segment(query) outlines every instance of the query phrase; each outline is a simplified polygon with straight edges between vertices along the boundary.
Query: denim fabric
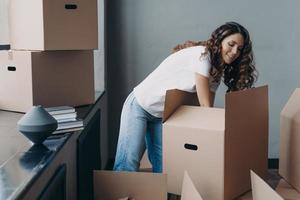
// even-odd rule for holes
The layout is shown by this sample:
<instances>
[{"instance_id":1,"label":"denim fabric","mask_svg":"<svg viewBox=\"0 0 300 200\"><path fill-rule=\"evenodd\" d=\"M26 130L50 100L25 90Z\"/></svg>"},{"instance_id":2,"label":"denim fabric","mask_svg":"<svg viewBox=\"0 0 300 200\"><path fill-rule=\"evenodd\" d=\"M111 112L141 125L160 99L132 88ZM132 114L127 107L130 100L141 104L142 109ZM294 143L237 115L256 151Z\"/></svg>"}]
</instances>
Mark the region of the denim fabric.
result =
<instances>
[{"instance_id":1,"label":"denim fabric","mask_svg":"<svg viewBox=\"0 0 300 200\"><path fill-rule=\"evenodd\" d=\"M131 93L127 98L123 106L121 117L119 136L116 155L114 167L114 171L138 171L140 165L140 161L144 153L147 147L148 153L148 157L152 165L153 172L162 173L162 119L153 116L143 109L138 103L133 93Z\"/></svg>"}]
</instances>

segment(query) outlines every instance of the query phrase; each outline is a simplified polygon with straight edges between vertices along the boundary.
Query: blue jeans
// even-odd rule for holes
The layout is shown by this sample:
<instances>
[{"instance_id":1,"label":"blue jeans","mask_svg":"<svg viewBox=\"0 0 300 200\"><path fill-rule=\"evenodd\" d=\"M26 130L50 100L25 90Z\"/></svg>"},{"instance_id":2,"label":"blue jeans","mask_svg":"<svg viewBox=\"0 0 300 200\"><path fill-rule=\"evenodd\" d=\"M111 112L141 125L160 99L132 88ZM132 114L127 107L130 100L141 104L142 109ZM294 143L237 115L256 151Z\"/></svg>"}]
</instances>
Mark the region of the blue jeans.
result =
<instances>
[{"instance_id":1,"label":"blue jeans","mask_svg":"<svg viewBox=\"0 0 300 200\"><path fill-rule=\"evenodd\" d=\"M147 147L148 157L152 165L153 172L162 173L162 119L153 116L143 109L138 103L133 93L133 91L127 98L123 106L121 117L119 136L114 166L114 171L138 171L140 165L140 161Z\"/></svg>"}]
</instances>

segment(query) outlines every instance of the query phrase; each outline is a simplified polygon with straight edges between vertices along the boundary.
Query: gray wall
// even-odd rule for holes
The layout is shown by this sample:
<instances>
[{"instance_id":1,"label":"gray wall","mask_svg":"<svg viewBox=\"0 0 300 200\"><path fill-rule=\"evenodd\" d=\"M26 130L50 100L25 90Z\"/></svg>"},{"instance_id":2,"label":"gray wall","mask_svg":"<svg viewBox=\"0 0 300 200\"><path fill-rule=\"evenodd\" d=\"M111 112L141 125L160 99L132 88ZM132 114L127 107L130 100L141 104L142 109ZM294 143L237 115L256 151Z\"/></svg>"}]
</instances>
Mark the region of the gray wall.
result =
<instances>
[{"instance_id":1,"label":"gray wall","mask_svg":"<svg viewBox=\"0 0 300 200\"><path fill-rule=\"evenodd\" d=\"M257 85L269 84L270 121L269 158L278 158L279 132L279 120L280 112L294 89L300 86L299 73L300 75L299 42L297 37L300 33L300 2L296 0L284 1L277 0L271 1L264 1L254 0L250 1L232 0L225 1L207 0L135 0L108 0L107 5L107 43L108 62L107 69L108 109L110 152L110 156L113 157L118 134L120 110L123 102L130 91L152 71L153 71L164 58L169 55L172 47L187 40L206 40L215 28L227 21L237 21L248 29L252 38L257 67L260 74ZM224 103L225 86L221 86L218 91L216 102L216 107L222 107Z\"/></svg>"}]
</instances>

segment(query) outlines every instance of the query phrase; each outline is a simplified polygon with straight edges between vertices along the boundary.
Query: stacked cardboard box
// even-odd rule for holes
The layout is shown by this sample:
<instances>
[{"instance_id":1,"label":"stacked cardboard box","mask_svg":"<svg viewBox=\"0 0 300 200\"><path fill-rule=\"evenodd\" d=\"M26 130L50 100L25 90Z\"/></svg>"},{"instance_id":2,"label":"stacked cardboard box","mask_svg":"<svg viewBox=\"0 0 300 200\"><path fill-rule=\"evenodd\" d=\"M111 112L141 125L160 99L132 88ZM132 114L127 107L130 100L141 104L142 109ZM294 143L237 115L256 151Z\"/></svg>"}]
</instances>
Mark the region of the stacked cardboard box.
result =
<instances>
[{"instance_id":1,"label":"stacked cardboard box","mask_svg":"<svg viewBox=\"0 0 300 200\"><path fill-rule=\"evenodd\" d=\"M89 104L94 102L94 68L93 49L97 48L98 44L97 9L97 0L80 0L72 1L48 0L30 0L26 1L18 0L11 0L9 13L11 50L6 50L0 51L0 63L2 67L0 70L0 109L24 112L28 111L32 105L40 105L48 107L66 105L75 106Z\"/></svg>"}]
</instances>

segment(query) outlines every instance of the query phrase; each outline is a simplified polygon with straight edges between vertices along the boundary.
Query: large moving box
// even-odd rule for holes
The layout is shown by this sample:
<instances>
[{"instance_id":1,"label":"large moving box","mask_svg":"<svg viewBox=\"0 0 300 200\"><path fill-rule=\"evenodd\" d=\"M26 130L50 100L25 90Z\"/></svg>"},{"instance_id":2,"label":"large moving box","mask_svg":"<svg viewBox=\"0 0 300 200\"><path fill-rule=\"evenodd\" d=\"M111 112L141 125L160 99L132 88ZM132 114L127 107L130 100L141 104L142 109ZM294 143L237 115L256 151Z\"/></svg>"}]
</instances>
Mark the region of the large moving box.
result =
<instances>
[{"instance_id":1,"label":"large moving box","mask_svg":"<svg viewBox=\"0 0 300 200\"><path fill-rule=\"evenodd\" d=\"M300 192L300 131L300 88L297 88L293 93L284 107L280 115L280 147L279 170L279 174L288 182Z\"/></svg>"},{"instance_id":2,"label":"large moving box","mask_svg":"<svg viewBox=\"0 0 300 200\"><path fill-rule=\"evenodd\" d=\"M192 100L193 95L182 91L172 90L167 92L163 128L163 172L168 174L168 192L180 194L180 188L183 177L183 171L186 170L193 179L196 187L204 199L225 200L230 200L249 190L251 186L249 171L252 168L262 176L265 176L267 172L268 152L268 90L267 86L255 88L226 94L225 105L225 109L215 108L208 108L196 106L186 106L196 100Z\"/></svg>"},{"instance_id":3,"label":"large moving box","mask_svg":"<svg viewBox=\"0 0 300 200\"><path fill-rule=\"evenodd\" d=\"M0 109L23 112L27 112L33 105L52 106L68 105L73 106L84 105L94 103L94 78L93 55L93 50L86 50L84 51L25 51L0 51Z\"/></svg>"},{"instance_id":4,"label":"large moving box","mask_svg":"<svg viewBox=\"0 0 300 200\"><path fill-rule=\"evenodd\" d=\"M97 10L97 0L17 0L10 0L10 9L9 16L11 49L20 50L77 50L98 49L98 33Z\"/></svg>"},{"instance_id":5,"label":"large moving box","mask_svg":"<svg viewBox=\"0 0 300 200\"><path fill-rule=\"evenodd\" d=\"M253 200L300 200L300 193L290 186L285 180L281 179L275 191L262 179L252 171L251 172L251 176L252 192Z\"/></svg>"}]
</instances>

